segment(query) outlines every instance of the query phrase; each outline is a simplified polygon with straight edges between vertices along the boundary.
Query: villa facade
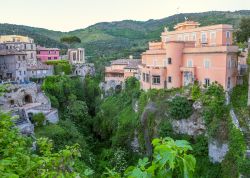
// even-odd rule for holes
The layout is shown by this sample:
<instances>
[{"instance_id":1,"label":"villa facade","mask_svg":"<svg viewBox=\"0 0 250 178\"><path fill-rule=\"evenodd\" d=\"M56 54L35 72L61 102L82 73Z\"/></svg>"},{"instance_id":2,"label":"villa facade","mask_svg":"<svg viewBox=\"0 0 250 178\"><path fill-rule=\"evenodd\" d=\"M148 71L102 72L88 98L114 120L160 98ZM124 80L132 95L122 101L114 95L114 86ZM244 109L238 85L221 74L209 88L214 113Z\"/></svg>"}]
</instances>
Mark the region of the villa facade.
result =
<instances>
[{"instance_id":1,"label":"villa facade","mask_svg":"<svg viewBox=\"0 0 250 178\"><path fill-rule=\"evenodd\" d=\"M225 90L229 90L235 86L237 82L237 64L238 62L237 57L238 47L233 45L233 27L225 24L199 27L199 23L191 21L187 21L178 24L174 27L174 31L168 31L167 27L161 36L161 42L149 42L149 48L146 52L142 53L142 63L139 67L141 88L145 90L151 89L176 88L191 84L196 80L201 84L207 86L216 81L223 86Z\"/></svg>"}]
</instances>

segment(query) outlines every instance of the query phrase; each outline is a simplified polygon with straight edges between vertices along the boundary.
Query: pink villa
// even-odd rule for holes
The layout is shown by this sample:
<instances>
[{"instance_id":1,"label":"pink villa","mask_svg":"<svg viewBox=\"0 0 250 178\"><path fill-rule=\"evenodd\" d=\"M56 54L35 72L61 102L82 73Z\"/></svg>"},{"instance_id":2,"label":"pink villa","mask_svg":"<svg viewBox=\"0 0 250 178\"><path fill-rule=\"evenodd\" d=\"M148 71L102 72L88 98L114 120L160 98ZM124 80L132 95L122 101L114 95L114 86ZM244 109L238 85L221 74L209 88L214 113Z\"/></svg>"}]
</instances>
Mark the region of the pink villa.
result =
<instances>
[{"instance_id":1,"label":"pink villa","mask_svg":"<svg viewBox=\"0 0 250 178\"><path fill-rule=\"evenodd\" d=\"M174 31L169 31L166 27L161 36L161 42L149 42L149 48L146 52L142 53L142 63L139 67L141 88L145 90L151 89L176 88L191 84L196 80L201 84L207 86L216 81L223 86L225 90L230 90L237 84L237 77L238 47L233 44L233 26L224 24L200 27L199 28L199 23L192 21L187 21L178 24L174 27Z\"/></svg>"},{"instance_id":2,"label":"pink villa","mask_svg":"<svg viewBox=\"0 0 250 178\"><path fill-rule=\"evenodd\" d=\"M38 46L37 49L37 59L41 61L41 62L45 62L49 60L59 60L60 58L60 49L56 48L47 48Z\"/></svg>"}]
</instances>

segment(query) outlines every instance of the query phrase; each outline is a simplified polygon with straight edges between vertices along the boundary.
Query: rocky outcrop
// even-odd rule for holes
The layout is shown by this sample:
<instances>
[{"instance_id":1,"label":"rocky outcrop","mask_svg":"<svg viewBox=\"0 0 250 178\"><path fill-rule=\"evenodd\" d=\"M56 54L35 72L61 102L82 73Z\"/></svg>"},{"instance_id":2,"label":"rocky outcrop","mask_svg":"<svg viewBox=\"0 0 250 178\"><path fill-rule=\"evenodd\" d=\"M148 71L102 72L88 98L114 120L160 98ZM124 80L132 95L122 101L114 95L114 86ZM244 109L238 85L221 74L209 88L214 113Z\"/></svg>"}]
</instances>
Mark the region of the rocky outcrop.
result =
<instances>
[{"instance_id":1,"label":"rocky outcrop","mask_svg":"<svg viewBox=\"0 0 250 178\"><path fill-rule=\"evenodd\" d=\"M100 87L103 92L104 90L105 95L107 96L111 95L115 91L119 89L123 89L124 87L124 83L120 81L112 80L111 80L104 82L100 83L99 87Z\"/></svg>"},{"instance_id":2,"label":"rocky outcrop","mask_svg":"<svg viewBox=\"0 0 250 178\"><path fill-rule=\"evenodd\" d=\"M151 113L155 113L157 111L157 107L156 106L153 102L149 102L145 108L141 116L141 121L143 132L145 144L146 152L147 156L151 156L152 154L152 148L153 150L151 143L151 139L153 138L150 138L148 124L149 114Z\"/></svg>"},{"instance_id":3,"label":"rocky outcrop","mask_svg":"<svg viewBox=\"0 0 250 178\"><path fill-rule=\"evenodd\" d=\"M219 143L217 140L213 139L209 141L209 157L211 161L211 162L215 163L219 162L218 163L222 162L229 149L227 143Z\"/></svg>"},{"instance_id":4,"label":"rocky outcrop","mask_svg":"<svg viewBox=\"0 0 250 178\"><path fill-rule=\"evenodd\" d=\"M190 118L186 119L178 120L174 120L171 122L172 124L173 129L176 133L181 134L186 134L192 136L196 136L205 133L206 129L205 123L203 119L199 114L195 113L191 115Z\"/></svg>"},{"instance_id":5,"label":"rocky outcrop","mask_svg":"<svg viewBox=\"0 0 250 178\"><path fill-rule=\"evenodd\" d=\"M139 152L140 144L139 146L138 134L136 130L134 133L134 137L131 143L131 147L133 151L134 152L138 153Z\"/></svg>"},{"instance_id":6,"label":"rocky outcrop","mask_svg":"<svg viewBox=\"0 0 250 178\"><path fill-rule=\"evenodd\" d=\"M174 120L171 122L174 131L179 134L186 134L191 136L195 136L203 134L206 132L206 128L205 123L201 114L202 109L202 105L200 101L197 101L193 103L193 107L194 111L193 113L188 119Z\"/></svg>"}]
</instances>

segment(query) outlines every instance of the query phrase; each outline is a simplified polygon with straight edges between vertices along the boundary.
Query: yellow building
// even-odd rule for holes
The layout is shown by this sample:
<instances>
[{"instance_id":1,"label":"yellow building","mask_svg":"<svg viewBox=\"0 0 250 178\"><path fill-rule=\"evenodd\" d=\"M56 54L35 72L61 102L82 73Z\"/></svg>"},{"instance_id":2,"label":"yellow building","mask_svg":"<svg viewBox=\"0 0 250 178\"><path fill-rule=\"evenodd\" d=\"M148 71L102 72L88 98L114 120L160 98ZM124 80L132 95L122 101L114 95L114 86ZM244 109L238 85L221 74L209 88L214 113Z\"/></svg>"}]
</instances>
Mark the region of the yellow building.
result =
<instances>
[{"instance_id":1,"label":"yellow building","mask_svg":"<svg viewBox=\"0 0 250 178\"><path fill-rule=\"evenodd\" d=\"M26 36L14 35L1 35L0 38L0 43L16 42L29 43L34 43L34 40L33 39Z\"/></svg>"}]
</instances>

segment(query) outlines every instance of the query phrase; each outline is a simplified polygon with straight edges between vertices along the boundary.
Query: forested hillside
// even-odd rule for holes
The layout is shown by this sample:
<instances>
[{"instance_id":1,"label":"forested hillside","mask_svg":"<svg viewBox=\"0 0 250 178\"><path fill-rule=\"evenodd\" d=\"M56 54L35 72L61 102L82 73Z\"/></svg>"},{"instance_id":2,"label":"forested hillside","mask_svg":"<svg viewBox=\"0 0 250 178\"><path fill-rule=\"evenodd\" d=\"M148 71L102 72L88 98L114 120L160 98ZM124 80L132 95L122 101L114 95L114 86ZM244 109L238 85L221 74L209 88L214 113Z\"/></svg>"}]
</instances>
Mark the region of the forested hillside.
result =
<instances>
[{"instance_id":1,"label":"forested hillside","mask_svg":"<svg viewBox=\"0 0 250 178\"><path fill-rule=\"evenodd\" d=\"M243 10L241 11L230 12L228 11L224 12L220 11L214 11L199 13L191 13L179 14L156 20L138 21L127 20L114 22L105 22L96 24L83 29L67 32L54 31L45 29L11 24L0 24L0 35L7 34L14 34L27 35L35 39L36 43L49 47L67 48L68 47L60 42L60 38L64 36L72 36L70 35L78 36L81 40L81 44L76 44L74 46L85 47L89 60L93 61L108 61L120 57L127 57L132 54L136 57L139 57L141 52L147 47L148 40L159 40L160 34L163 30L164 26L168 26L171 30L176 23L184 21L184 16L192 20L200 22L202 26L216 24L225 23L234 25L237 29L240 19L245 16L250 16L250 10Z\"/></svg>"}]
</instances>

